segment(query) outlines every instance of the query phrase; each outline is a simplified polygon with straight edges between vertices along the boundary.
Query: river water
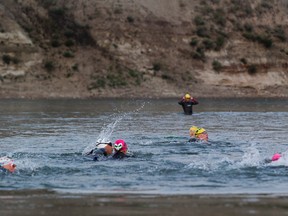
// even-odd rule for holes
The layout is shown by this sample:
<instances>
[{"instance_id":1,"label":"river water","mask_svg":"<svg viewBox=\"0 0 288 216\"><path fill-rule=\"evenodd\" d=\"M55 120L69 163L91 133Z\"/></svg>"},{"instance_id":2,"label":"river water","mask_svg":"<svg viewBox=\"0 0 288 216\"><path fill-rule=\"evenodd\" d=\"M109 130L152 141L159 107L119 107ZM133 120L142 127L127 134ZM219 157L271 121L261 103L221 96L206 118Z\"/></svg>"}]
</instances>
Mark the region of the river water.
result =
<instances>
[{"instance_id":1,"label":"river water","mask_svg":"<svg viewBox=\"0 0 288 216\"><path fill-rule=\"evenodd\" d=\"M184 115L176 99L131 100L127 99L95 100L0 100L1 148L0 156L8 155L14 159L18 170L14 173L0 172L0 190L36 189L47 189L59 192L82 193L193 194L233 194L246 193L250 194L265 193L288 194L288 154L286 157L288 146L287 136L288 128L288 104L287 99L199 99L199 105L194 106L194 114L190 116ZM123 139L128 143L129 151L133 153L134 157L118 160L107 159L96 162L82 155L83 151L88 150L100 137L112 140ZM208 132L210 140L208 144L186 142L189 138L189 128L193 125L204 127ZM269 158L276 152L283 152L283 157L278 161L271 163L266 163L264 159Z\"/></svg>"}]
</instances>

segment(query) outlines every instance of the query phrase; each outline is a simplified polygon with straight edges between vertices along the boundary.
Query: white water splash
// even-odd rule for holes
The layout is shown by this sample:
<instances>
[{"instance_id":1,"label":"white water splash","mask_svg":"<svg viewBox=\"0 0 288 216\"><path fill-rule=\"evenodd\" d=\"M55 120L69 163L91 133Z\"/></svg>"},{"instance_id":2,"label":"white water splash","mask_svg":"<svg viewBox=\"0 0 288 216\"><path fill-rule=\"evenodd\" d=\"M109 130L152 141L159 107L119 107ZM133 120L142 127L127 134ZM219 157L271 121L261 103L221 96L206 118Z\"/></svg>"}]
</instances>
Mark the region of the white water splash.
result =
<instances>
[{"instance_id":1,"label":"white water splash","mask_svg":"<svg viewBox=\"0 0 288 216\"><path fill-rule=\"evenodd\" d=\"M249 147L248 147L241 160L237 165L240 167L247 167L256 166L256 167L262 164L263 163L263 159L260 154L259 150L253 145Z\"/></svg>"},{"instance_id":2,"label":"white water splash","mask_svg":"<svg viewBox=\"0 0 288 216\"><path fill-rule=\"evenodd\" d=\"M43 166L44 166L44 165L37 163L34 161L33 162L30 158L24 157L26 158L18 159L17 162L17 171L23 170L27 170L32 172Z\"/></svg>"},{"instance_id":3,"label":"white water splash","mask_svg":"<svg viewBox=\"0 0 288 216\"><path fill-rule=\"evenodd\" d=\"M138 113L140 110L144 108L145 104L144 102L141 106L133 111L121 114L121 115L115 118L116 120L108 125L103 127L101 131L96 140L96 142L89 145L82 151L82 155L86 155L92 150L95 148L96 144L101 143L110 142L111 136L114 131L114 130L118 123L122 121L125 117L134 113Z\"/></svg>"},{"instance_id":4,"label":"white water splash","mask_svg":"<svg viewBox=\"0 0 288 216\"><path fill-rule=\"evenodd\" d=\"M113 122L102 128L102 129L96 140L96 142L89 145L83 150L82 155L87 155L90 151L94 149L97 143L101 143L101 142L105 143L106 142L110 142L110 139L113 132L117 124L122 120L124 116L119 116L121 117L115 118L117 119Z\"/></svg>"}]
</instances>

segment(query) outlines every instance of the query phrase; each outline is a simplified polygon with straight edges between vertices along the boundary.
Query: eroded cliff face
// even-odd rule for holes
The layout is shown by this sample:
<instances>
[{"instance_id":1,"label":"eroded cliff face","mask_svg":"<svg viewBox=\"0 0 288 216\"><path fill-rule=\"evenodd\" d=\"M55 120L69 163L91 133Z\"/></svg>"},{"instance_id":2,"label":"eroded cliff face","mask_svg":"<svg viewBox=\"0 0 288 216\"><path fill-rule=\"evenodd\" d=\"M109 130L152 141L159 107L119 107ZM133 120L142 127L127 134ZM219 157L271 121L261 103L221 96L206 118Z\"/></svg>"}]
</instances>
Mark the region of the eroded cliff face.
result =
<instances>
[{"instance_id":1,"label":"eroded cliff face","mask_svg":"<svg viewBox=\"0 0 288 216\"><path fill-rule=\"evenodd\" d=\"M287 41L288 7L286 1L253 0L249 1L223 0L196 1L182 0L44 0L2 0L0 4L0 97L7 97L119 97L168 97L179 96L188 91L199 97L272 96L288 97L288 45Z\"/></svg>"}]
</instances>

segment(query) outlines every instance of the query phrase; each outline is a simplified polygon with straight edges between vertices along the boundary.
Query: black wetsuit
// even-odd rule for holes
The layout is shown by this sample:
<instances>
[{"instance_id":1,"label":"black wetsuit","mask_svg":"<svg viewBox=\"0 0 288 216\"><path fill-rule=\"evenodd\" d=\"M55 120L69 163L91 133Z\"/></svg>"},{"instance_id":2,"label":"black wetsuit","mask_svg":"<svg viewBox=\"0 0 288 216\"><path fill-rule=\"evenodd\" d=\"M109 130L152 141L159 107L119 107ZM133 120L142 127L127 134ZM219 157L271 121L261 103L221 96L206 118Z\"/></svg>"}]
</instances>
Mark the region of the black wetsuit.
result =
<instances>
[{"instance_id":1,"label":"black wetsuit","mask_svg":"<svg viewBox=\"0 0 288 216\"><path fill-rule=\"evenodd\" d=\"M191 99L187 101L188 100L182 99L182 100L178 102L178 104L182 105L183 110L186 115L192 115L193 111L192 107L193 105L197 105L198 103L199 102L194 99Z\"/></svg>"},{"instance_id":2,"label":"black wetsuit","mask_svg":"<svg viewBox=\"0 0 288 216\"><path fill-rule=\"evenodd\" d=\"M106 157L110 155L109 154L106 150L106 147L102 147L104 148L96 148L91 150L87 155L89 155L93 156L93 160L96 161L97 161L99 157L104 156ZM95 146L97 147L101 144L109 145L112 149L112 143L110 142L106 142L108 143L99 143ZM111 151L112 153L112 150Z\"/></svg>"},{"instance_id":3,"label":"black wetsuit","mask_svg":"<svg viewBox=\"0 0 288 216\"><path fill-rule=\"evenodd\" d=\"M197 142L199 140L197 139L193 137L194 138L191 138L187 141L190 142Z\"/></svg>"},{"instance_id":4,"label":"black wetsuit","mask_svg":"<svg viewBox=\"0 0 288 216\"><path fill-rule=\"evenodd\" d=\"M119 151L117 152L113 155L113 159L122 159L128 157L129 157L129 156L122 152Z\"/></svg>"}]
</instances>

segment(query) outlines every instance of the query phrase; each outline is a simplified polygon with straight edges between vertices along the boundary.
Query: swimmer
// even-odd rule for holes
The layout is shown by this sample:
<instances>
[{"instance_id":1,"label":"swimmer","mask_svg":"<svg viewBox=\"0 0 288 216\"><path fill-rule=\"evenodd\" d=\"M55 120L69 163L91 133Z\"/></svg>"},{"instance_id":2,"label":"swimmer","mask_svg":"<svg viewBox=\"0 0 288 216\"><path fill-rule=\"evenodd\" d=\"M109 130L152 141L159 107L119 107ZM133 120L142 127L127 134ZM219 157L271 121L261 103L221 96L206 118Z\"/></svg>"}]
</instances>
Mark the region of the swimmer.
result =
<instances>
[{"instance_id":1,"label":"swimmer","mask_svg":"<svg viewBox=\"0 0 288 216\"><path fill-rule=\"evenodd\" d=\"M108 141L109 142L97 142L96 144L96 148L95 148L86 154L87 156L91 155L92 156L94 161L97 161L99 157L104 156L104 157L108 157L108 156L112 155L113 151L112 142Z\"/></svg>"},{"instance_id":2,"label":"swimmer","mask_svg":"<svg viewBox=\"0 0 288 216\"><path fill-rule=\"evenodd\" d=\"M268 163L274 162L279 160L282 156L280 153L275 153L272 157L272 158L265 159L265 162Z\"/></svg>"},{"instance_id":3,"label":"swimmer","mask_svg":"<svg viewBox=\"0 0 288 216\"><path fill-rule=\"evenodd\" d=\"M193 142L202 141L208 142L208 135L207 131L203 128L201 128L196 126L192 126L189 131L190 133L190 137L189 142Z\"/></svg>"},{"instance_id":4,"label":"swimmer","mask_svg":"<svg viewBox=\"0 0 288 216\"><path fill-rule=\"evenodd\" d=\"M12 159L6 156L2 157L0 159L0 167L2 170L6 170L10 172L14 172L16 169L16 165Z\"/></svg>"},{"instance_id":5,"label":"swimmer","mask_svg":"<svg viewBox=\"0 0 288 216\"><path fill-rule=\"evenodd\" d=\"M271 161L276 161L280 159L282 155L280 153L276 153L272 156Z\"/></svg>"},{"instance_id":6,"label":"swimmer","mask_svg":"<svg viewBox=\"0 0 288 216\"><path fill-rule=\"evenodd\" d=\"M183 110L185 115L192 115L193 113L192 105L193 107L193 105L197 105L198 103L199 102L188 93L186 93L178 103L178 104L182 106Z\"/></svg>"},{"instance_id":7,"label":"swimmer","mask_svg":"<svg viewBox=\"0 0 288 216\"><path fill-rule=\"evenodd\" d=\"M128 147L125 141L120 139L119 139L115 141L113 149L114 149L114 151L113 158L116 159L121 159L127 157L131 157L128 154Z\"/></svg>"}]
</instances>

